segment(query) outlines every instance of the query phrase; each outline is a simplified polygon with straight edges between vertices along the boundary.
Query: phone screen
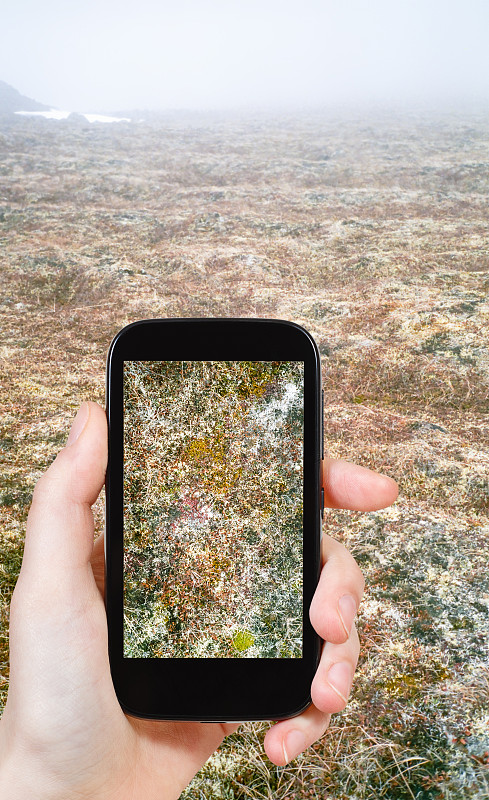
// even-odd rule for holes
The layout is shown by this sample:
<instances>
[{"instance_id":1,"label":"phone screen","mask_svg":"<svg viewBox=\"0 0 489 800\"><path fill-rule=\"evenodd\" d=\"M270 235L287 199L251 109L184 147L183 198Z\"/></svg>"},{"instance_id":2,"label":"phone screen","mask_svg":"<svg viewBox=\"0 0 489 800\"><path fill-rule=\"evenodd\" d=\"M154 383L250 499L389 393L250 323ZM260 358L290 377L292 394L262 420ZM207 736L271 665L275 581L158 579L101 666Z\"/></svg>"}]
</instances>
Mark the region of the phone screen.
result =
<instances>
[{"instance_id":1,"label":"phone screen","mask_svg":"<svg viewBox=\"0 0 489 800\"><path fill-rule=\"evenodd\" d=\"M181 361L123 360L123 654L125 658L200 658L301 659L303 655L303 531L304 361Z\"/></svg>"}]
</instances>

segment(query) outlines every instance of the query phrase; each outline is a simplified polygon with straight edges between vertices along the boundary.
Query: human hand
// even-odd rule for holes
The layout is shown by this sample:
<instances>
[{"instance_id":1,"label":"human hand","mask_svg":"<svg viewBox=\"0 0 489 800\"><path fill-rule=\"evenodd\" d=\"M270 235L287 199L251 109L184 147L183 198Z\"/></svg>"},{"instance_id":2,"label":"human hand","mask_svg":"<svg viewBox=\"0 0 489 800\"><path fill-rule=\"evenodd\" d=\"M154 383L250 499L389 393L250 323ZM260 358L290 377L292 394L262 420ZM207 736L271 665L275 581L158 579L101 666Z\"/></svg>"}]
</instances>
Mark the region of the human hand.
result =
<instances>
[{"instance_id":1,"label":"human hand","mask_svg":"<svg viewBox=\"0 0 489 800\"><path fill-rule=\"evenodd\" d=\"M0 723L0 791L11 800L23 799L118 798L176 798L226 736L240 726L232 724L177 722L138 719L124 715L113 689L107 653L107 627L103 595L104 565L103 536L93 544L94 523L91 508L103 486L107 456L106 413L95 403L84 403L75 420L67 444L36 486L28 521L22 569L12 598L10 621L10 687L6 708ZM341 544L323 535L323 571L311 608L311 621L326 642L312 688L313 704L298 717L277 723L266 733L265 749L273 763L284 764L317 739L328 726L330 714L345 707L360 647L353 619L363 591L363 579L356 563ZM326 506L372 511L390 504L398 494L395 482L344 461L325 461L324 482ZM345 605L340 618L338 600L345 595L352 595L355 605ZM336 674L327 671L334 664Z\"/></svg>"}]
</instances>

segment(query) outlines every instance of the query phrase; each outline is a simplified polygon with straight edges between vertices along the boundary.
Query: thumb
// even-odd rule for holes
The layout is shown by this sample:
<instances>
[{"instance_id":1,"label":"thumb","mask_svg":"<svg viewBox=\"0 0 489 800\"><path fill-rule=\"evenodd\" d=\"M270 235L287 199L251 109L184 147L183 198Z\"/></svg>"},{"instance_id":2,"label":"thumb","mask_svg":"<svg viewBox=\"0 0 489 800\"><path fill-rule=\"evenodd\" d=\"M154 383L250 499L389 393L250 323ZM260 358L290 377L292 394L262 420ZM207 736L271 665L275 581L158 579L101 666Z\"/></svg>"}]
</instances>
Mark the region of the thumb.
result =
<instances>
[{"instance_id":1,"label":"thumb","mask_svg":"<svg viewBox=\"0 0 489 800\"><path fill-rule=\"evenodd\" d=\"M27 523L25 547L20 580L28 579L30 585L40 583L39 588L49 592L55 581L58 592L65 586L70 594L76 589L72 581L78 582L81 576L86 581L88 568L93 546L94 525L91 506L97 498L103 485L107 461L107 426L105 412L96 403L84 402L75 419L66 445L36 485Z\"/></svg>"}]
</instances>

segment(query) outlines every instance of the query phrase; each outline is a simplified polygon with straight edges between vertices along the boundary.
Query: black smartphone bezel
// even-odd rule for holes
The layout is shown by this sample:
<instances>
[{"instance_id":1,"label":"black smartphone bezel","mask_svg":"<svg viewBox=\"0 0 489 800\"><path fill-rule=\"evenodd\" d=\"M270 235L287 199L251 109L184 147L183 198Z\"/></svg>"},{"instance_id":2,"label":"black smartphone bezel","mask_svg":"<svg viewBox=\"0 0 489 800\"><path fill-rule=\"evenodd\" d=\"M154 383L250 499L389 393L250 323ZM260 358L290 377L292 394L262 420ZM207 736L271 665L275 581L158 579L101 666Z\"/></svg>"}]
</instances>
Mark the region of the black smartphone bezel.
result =
<instances>
[{"instance_id":1,"label":"black smartphone bezel","mask_svg":"<svg viewBox=\"0 0 489 800\"><path fill-rule=\"evenodd\" d=\"M235 721L288 718L302 712L311 703L310 686L319 662L321 643L309 620L309 607L319 578L321 523L320 496L320 472L322 425L320 356L314 340L304 328L288 321L263 319L178 318L143 320L130 324L119 332L111 343L107 360L106 405L108 423L109 458L106 479L106 602L110 667L116 693L124 712L143 718L208 721ZM123 362L129 360L287 360L304 362L304 444L303 657L290 659L169 659L123 658Z\"/></svg>"}]
</instances>

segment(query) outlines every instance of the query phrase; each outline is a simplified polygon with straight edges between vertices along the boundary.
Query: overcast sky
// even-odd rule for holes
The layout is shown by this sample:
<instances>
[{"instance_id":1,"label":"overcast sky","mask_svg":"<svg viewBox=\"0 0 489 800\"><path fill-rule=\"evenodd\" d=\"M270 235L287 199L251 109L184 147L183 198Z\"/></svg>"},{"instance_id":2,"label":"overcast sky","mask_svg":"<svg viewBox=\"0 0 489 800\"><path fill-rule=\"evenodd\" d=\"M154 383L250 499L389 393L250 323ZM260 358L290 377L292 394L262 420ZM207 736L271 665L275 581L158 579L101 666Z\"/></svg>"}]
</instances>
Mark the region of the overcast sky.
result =
<instances>
[{"instance_id":1,"label":"overcast sky","mask_svg":"<svg viewBox=\"0 0 489 800\"><path fill-rule=\"evenodd\" d=\"M489 0L250 0L72 0L4 0L0 16L0 78L35 100L63 109L84 111L134 109L314 106L342 102L402 103L489 100Z\"/></svg>"}]
</instances>

